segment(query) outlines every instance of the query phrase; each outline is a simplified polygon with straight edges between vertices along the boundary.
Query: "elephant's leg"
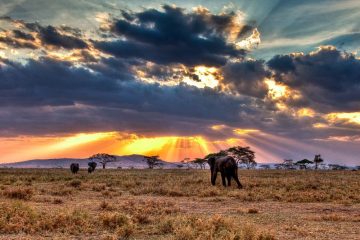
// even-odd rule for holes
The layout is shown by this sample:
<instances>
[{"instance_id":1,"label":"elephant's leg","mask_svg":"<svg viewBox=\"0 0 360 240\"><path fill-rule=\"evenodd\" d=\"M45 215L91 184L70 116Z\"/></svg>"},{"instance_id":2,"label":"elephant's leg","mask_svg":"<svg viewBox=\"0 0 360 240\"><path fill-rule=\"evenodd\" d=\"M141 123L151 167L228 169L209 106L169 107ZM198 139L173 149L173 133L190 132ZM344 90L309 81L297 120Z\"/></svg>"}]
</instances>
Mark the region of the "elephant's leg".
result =
<instances>
[{"instance_id":1,"label":"elephant's leg","mask_svg":"<svg viewBox=\"0 0 360 240\"><path fill-rule=\"evenodd\" d=\"M237 169L234 169L233 177L237 184L239 189L243 188L243 187L238 178L238 173Z\"/></svg>"},{"instance_id":2,"label":"elephant's leg","mask_svg":"<svg viewBox=\"0 0 360 240\"><path fill-rule=\"evenodd\" d=\"M231 186L231 176L232 178L231 174L227 174L226 178L227 176L228 186Z\"/></svg>"},{"instance_id":3,"label":"elephant's leg","mask_svg":"<svg viewBox=\"0 0 360 240\"><path fill-rule=\"evenodd\" d=\"M222 183L224 187L226 187L225 174L223 171L221 171Z\"/></svg>"},{"instance_id":4,"label":"elephant's leg","mask_svg":"<svg viewBox=\"0 0 360 240\"><path fill-rule=\"evenodd\" d=\"M227 179L228 185L229 186L231 186L231 179L233 176L232 177L233 173L233 170L231 169L226 169L225 171L225 175Z\"/></svg>"},{"instance_id":5,"label":"elephant's leg","mask_svg":"<svg viewBox=\"0 0 360 240\"><path fill-rule=\"evenodd\" d=\"M214 170L211 175L211 181L212 185L215 185L216 183L217 173L218 172Z\"/></svg>"},{"instance_id":6,"label":"elephant's leg","mask_svg":"<svg viewBox=\"0 0 360 240\"><path fill-rule=\"evenodd\" d=\"M231 180L232 174L229 172L226 173L226 178L228 181L228 186L231 186Z\"/></svg>"}]
</instances>

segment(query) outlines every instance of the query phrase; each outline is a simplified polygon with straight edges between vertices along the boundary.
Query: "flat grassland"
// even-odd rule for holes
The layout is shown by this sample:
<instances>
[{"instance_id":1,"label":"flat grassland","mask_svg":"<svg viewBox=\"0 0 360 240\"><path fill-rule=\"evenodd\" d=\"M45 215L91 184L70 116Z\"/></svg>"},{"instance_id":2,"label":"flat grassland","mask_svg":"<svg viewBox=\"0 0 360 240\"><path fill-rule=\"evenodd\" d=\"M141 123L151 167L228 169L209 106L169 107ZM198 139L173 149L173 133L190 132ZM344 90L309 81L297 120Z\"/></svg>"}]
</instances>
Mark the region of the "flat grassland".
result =
<instances>
[{"instance_id":1,"label":"flat grassland","mask_svg":"<svg viewBox=\"0 0 360 240\"><path fill-rule=\"evenodd\" d=\"M210 185L208 170L96 170L92 175L82 170L76 175L65 169L0 169L0 239L160 239L179 239L183 240L200 239L233 239L246 240L299 239L360 239L360 171L296 171L274 170L239 170L239 175L245 189L239 190L234 187L222 188L219 177L216 187Z\"/></svg>"}]
</instances>

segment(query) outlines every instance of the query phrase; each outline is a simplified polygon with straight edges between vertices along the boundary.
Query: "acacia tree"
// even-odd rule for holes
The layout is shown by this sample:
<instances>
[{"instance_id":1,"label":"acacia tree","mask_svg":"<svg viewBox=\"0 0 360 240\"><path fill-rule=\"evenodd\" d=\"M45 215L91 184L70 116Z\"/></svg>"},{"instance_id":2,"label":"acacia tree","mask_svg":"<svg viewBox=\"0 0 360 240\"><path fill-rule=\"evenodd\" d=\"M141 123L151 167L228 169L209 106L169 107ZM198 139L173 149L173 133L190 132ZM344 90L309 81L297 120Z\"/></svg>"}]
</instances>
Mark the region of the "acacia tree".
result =
<instances>
[{"instance_id":1,"label":"acacia tree","mask_svg":"<svg viewBox=\"0 0 360 240\"><path fill-rule=\"evenodd\" d=\"M98 162L103 165L103 169L105 169L107 163L116 161L116 156L104 153L97 153L99 154L95 154L89 157L89 160L95 162L97 161Z\"/></svg>"},{"instance_id":2,"label":"acacia tree","mask_svg":"<svg viewBox=\"0 0 360 240\"><path fill-rule=\"evenodd\" d=\"M283 163L281 163L282 169L294 170L296 169L295 164L293 159L284 159Z\"/></svg>"},{"instance_id":3,"label":"acacia tree","mask_svg":"<svg viewBox=\"0 0 360 240\"><path fill-rule=\"evenodd\" d=\"M318 165L323 162L325 161L322 159L320 154L317 155L315 155L313 163L314 161L315 165L315 169L318 169Z\"/></svg>"},{"instance_id":4,"label":"acacia tree","mask_svg":"<svg viewBox=\"0 0 360 240\"><path fill-rule=\"evenodd\" d=\"M228 154L227 150L222 150L216 153L211 153L205 156L204 159L208 159L212 157L219 158L217 157L221 157L228 156Z\"/></svg>"},{"instance_id":5,"label":"acacia tree","mask_svg":"<svg viewBox=\"0 0 360 240\"><path fill-rule=\"evenodd\" d=\"M205 169L205 166L207 162L207 160L202 158L197 158L191 162L200 166L200 169Z\"/></svg>"},{"instance_id":6,"label":"acacia tree","mask_svg":"<svg viewBox=\"0 0 360 240\"><path fill-rule=\"evenodd\" d=\"M301 169L307 169L309 164L311 164L315 163L307 159L302 159L304 160L297 161L295 164L300 166Z\"/></svg>"},{"instance_id":7,"label":"acacia tree","mask_svg":"<svg viewBox=\"0 0 360 240\"><path fill-rule=\"evenodd\" d=\"M156 166L158 166L162 164L160 161L159 156L144 156L144 158L145 158L148 165L149 169L153 169Z\"/></svg>"},{"instance_id":8,"label":"acacia tree","mask_svg":"<svg viewBox=\"0 0 360 240\"><path fill-rule=\"evenodd\" d=\"M255 160L255 152L250 149L250 147L245 147L238 146L230 148L227 151L229 155L231 155L238 163L239 164L245 164L247 169L254 168L257 164Z\"/></svg>"},{"instance_id":9,"label":"acacia tree","mask_svg":"<svg viewBox=\"0 0 360 240\"><path fill-rule=\"evenodd\" d=\"M238 164L245 164L248 170L249 169L255 167L257 164L255 160L255 152L250 149L250 147L246 147L236 146L237 147L232 147L226 150L222 150L217 153L213 153L209 154L204 158L207 159L211 157L215 157L216 158L226 156L231 156L236 160Z\"/></svg>"},{"instance_id":10,"label":"acacia tree","mask_svg":"<svg viewBox=\"0 0 360 240\"><path fill-rule=\"evenodd\" d=\"M191 168L190 163L190 158L184 158L181 162L182 164L186 164L186 165L189 170Z\"/></svg>"}]
</instances>

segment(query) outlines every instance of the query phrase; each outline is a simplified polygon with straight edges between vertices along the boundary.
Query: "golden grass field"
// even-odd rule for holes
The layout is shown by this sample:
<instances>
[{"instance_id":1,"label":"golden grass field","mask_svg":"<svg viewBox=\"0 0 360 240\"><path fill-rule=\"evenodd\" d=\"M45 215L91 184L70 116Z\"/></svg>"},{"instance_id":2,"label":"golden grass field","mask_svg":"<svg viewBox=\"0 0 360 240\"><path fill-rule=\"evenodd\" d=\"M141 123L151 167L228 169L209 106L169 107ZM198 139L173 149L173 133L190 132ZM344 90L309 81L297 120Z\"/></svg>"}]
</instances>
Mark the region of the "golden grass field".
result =
<instances>
[{"instance_id":1,"label":"golden grass field","mask_svg":"<svg viewBox=\"0 0 360 240\"><path fill-rule=\"evenodd\" d=\"M0 239L170 239L188 240L195 239L233 239L246 240L299 239L360 239L360 171L296 171L274 170L239 170L240 179L244 186L241 191L234 187L224 188L220 185L220 177L215 187L210 185L208 170L97 170L92 175L83 170L75 175L64 169L0 169Z\"/></svg>"}]
</instances>

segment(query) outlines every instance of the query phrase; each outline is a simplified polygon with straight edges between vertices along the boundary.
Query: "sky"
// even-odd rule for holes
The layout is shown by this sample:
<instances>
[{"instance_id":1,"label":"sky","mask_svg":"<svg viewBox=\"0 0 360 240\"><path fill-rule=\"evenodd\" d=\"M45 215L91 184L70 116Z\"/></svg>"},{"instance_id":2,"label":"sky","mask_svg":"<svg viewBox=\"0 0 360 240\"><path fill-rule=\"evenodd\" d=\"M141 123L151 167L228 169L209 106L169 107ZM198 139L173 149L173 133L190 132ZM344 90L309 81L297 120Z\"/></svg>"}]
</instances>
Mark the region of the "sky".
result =
<instances>
[{"instance_id":1,"label":"sky","mask_svg":"<svg viewBox=\"0 0 360 240\"><path fill-rule=\"evenodd\" d=\"M14 162L23 160L68 157L85 158L99 152L121 155L133 154L156 155L167 161L180 161L186 158L191 159L234 146L250 146L256 153L256 162L280 162L284 159L313 159L317 153L328 163L360 165L360 5L358 0L292 0L184 1L52 0L0 0L0 162Z\"/></svg>"}]
</instances>

